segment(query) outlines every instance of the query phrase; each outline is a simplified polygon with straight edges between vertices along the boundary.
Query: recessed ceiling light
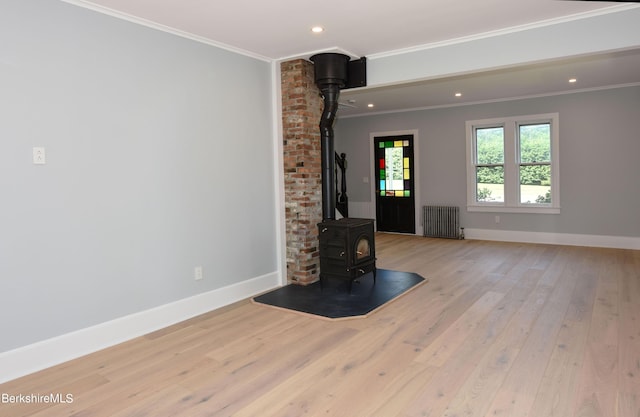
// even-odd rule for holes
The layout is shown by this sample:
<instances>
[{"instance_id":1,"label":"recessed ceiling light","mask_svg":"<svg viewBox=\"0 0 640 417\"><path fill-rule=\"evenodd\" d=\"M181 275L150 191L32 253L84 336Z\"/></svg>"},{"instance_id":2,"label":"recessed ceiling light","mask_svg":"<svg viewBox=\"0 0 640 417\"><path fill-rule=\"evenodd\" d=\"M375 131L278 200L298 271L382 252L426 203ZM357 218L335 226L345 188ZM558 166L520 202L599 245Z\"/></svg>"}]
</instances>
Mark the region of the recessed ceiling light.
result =
<instances>
[{"instance_id":1,"label":"recessed ceiling light","mask_svg":"<svg viewBox=\"0 0 640 417\"><path fill-rule=\"evenodd\" d=\"M374 104L372 103L370 103L367 105L369 108L373 108L374 106Z\"/></svg>"},{"instance_id":2,"label":"recessed ceiling light","mask_svg":"<svg viewBox=\"0 0 640 417\"><path fill-rule=\"evenodd\" d=\"M577 80L576 78L570 78L569 81L570 83L574 83L578 81Z\"/></svg>"},{"instance_id":3,"label":"recessed ceiling light","mask_svg":"<svg viewBox=\"0 0 640 417\"><path fill-rule=\"evenodd\" d=\"M455 97L461 97L462 95L462 93L458 92L456 94L455 92Z\"/></svg>"},{"instance_id":4,"label":"recessed ceiling light","mask_svg":"<svg viewBox=\"0 0 640 417\"><path fill-rule=\"evenodd\" d=\"M315 26L310 30L314 33L320 33L324 31L324 28L320 26Z\"/></svg>"}]
</instances>

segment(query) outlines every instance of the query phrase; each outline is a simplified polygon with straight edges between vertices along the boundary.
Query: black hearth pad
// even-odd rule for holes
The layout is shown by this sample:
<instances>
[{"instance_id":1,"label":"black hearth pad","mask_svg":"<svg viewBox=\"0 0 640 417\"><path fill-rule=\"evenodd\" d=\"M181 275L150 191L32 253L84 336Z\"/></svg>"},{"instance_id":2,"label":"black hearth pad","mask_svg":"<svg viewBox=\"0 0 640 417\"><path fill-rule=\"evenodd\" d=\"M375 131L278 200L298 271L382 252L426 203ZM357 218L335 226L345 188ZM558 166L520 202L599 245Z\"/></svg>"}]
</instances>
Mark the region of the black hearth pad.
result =
<instances>
[{"instance_id":1,"label":"black hearth pad","mask_svg":"<svg viewBox=\"0 0 640 417\"><path fill-rule=\"evenodd\" d=\"M424 278L415 273L377 269L376 284L374 286L372 273L366 274L355 281L349 294L348 281L336 279L325 279L322 288L318 282L306 286L290 284L253 298L253 302L332 319L339 319L365 317L387 303L420 284L426 282Z\"/></svg>"}]
</instances>

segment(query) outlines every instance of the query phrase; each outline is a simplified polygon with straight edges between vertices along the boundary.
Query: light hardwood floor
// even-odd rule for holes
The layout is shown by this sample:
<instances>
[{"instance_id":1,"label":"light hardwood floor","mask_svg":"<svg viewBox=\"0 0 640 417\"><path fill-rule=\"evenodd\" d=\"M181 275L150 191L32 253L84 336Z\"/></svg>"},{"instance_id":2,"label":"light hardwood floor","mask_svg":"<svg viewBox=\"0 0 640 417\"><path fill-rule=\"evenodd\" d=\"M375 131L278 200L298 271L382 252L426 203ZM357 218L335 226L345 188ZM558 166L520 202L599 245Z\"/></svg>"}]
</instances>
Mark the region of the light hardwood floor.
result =
<instances>
[{"instance_id":1,"label":"light hardwood floor","mask_svg":"<svg viewBox=\"0 0 640 417\"><path fill-rule=\"evenodd\" d=\"M73 394L72 404L0 405L0 416L109 416L196 416L337 416L354 417L483 416L640 417L640 251L436 239L380 234L376 236L378 267L419 273L430 281L365 319L330 322L244 302L210 313L86 357L1 385L0 394Z\"/></svg>"}]
</instances>

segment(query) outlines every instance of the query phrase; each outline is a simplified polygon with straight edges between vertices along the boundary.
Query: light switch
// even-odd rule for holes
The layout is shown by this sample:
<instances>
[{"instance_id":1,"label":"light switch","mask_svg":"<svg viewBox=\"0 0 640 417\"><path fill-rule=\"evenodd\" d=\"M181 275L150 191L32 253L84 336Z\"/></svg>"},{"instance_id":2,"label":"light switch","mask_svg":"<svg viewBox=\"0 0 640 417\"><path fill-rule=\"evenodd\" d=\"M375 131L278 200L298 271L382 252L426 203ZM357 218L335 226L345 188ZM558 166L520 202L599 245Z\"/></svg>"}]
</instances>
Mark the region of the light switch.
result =
<instances>
[{"instance_id":1,"label":"light switch","mask_svg":"<svg viewBox=\"0 0 640 417\"><path fill-rule=\"evenodd\" d=\"M45 148L43 147L33 147L33 164L45 164L46 162Z\"/></svg>"}]
</instances>

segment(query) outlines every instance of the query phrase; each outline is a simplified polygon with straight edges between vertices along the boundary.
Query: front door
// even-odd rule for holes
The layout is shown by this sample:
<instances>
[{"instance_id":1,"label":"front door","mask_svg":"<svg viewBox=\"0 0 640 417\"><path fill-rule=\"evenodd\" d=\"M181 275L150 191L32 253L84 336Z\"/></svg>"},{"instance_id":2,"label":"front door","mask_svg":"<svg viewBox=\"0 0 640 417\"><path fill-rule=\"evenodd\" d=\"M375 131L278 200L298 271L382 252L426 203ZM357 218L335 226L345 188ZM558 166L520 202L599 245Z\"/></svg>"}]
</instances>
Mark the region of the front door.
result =
<instances>
[{"instance_id":1,"label":"front door","mask_svg":"<svg viewBox=\"0 0 640 417\"><path fill-rule=\"evenodd\" d=\"M414 174L413 135L400 135L394 136L374 137L374 170L376 178L376 211L377 231L408 233L415 234L415 207Z\"/></svg>"}]
</instances>

